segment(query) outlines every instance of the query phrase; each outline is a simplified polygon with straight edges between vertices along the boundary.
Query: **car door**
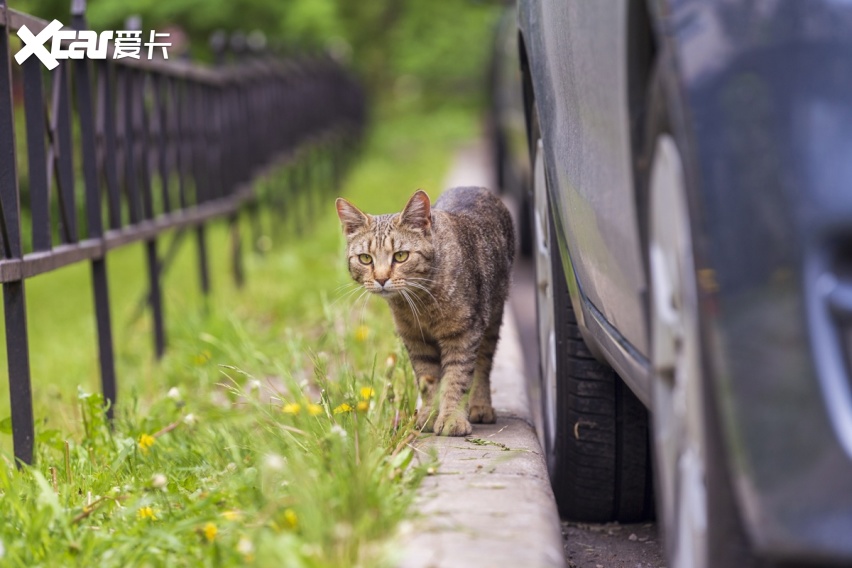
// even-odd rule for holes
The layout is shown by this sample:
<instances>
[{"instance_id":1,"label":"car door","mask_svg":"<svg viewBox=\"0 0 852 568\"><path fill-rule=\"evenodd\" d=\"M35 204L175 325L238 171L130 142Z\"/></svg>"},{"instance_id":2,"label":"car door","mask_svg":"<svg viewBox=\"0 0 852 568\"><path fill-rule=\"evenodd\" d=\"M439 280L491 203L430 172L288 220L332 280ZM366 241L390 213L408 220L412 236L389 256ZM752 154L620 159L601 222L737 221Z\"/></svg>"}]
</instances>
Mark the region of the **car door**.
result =
<instances>
[{"instance_id":1,"label":"car door","mask_svg":"<svg viewBox=\"0 0 852 568\"><path fill-rule=\"evenodd\" d=\"M643 297L645 281L633 188L627 91L627 55L626 38L628 0L562 1L535 3L541 36L536 38L539 61L532 62L539 72L533 73L534 89L545 144L551 201L561 219L573 264L582 292L627 341L641 353L647 354L648 348L644 320Z\"/></svg>"}]
</instances>

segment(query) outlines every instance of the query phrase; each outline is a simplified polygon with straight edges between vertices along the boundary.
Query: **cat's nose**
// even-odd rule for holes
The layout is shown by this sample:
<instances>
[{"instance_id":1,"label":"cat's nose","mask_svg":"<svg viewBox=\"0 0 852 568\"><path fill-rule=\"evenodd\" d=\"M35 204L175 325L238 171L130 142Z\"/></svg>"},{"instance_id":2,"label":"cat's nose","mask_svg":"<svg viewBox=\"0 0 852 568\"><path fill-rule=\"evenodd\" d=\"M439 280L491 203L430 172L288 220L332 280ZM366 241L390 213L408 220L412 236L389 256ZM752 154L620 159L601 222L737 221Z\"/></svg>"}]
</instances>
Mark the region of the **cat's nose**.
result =
<instances>
[{"instance_id":1,"label":"cat's nose","mask_svg":"<svg viewBox=\"0 0 852 568\"><path fill-rule=\"evenodd\" d=\"M387 282L388 278L375 278L376 282L378 282L380 286L385 286L383 285Z\"/></svg>"}]
</instances>

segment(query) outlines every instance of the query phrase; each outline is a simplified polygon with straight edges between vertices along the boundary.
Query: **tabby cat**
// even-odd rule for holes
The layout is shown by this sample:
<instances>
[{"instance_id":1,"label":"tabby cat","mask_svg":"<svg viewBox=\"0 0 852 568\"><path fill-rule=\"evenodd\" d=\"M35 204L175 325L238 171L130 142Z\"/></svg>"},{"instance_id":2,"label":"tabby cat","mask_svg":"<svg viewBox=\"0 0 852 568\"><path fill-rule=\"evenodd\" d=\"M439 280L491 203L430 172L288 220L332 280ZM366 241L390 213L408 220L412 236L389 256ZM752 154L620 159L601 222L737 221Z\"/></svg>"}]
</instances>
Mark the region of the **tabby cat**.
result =
<instances>
[{"instance_id":1,"label":"tabby cat","mask_svg":"<svg viewBox=\"0 0 852 568\"><path fill-rule=\"evenodd\" d=\"M348 267L352 278L370 292L382 296L389 304L400 336L409 354L423 401L417 415L417 426L423 430L450 436L464 436L471 432L471 423L493 423L496 417L492 406L489 378L507 296L514 253L514 230L509 212L497 197L482 187L460 187L447 190L432 207L428 195L422 190L416 191L400 214L367 215L345 199L337 198L336 206L347 242Z\"/></svg>"}]
</instances>

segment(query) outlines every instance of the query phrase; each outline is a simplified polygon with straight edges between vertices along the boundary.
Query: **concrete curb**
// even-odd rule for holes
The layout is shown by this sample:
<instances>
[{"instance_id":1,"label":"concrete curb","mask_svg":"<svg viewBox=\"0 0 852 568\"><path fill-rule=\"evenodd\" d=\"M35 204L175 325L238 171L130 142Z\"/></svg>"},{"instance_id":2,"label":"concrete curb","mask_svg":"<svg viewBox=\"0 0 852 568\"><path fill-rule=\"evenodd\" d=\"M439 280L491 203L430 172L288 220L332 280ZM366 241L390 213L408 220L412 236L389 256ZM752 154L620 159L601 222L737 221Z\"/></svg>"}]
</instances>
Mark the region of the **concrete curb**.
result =
<instances>
[{"instance_id":1,"label":"concrete curb","mask_svg":"<svg viewBox=\"0 0 852 568\"><path fill-rule=\"evenodd\" d=\"M493 403L497 413L497 423L492 425L473 425L473 434L467 438L443 438L430 435L420 438L416 444L421 451L436 454L440 463L437 473L426 478L418 492L415 510L418 515L397 538L402 548L398 565L402 568L439 568L508 567L515 568L564 567L565 563L560 521L541 448L535 432L524 373L523 353L511 304L507 303L491 378ZM486 143L480 142L459 150L444 187L474 185L494 188Z\"/></svg>"},{"instance_id":2,"label":"concrete curb","mask_svg":"<svg viewBox=\"0 0 852 568\"><path fill-rule=\"evenodd\" d=\"M399 566L403 568L538 567L564 567L565 563L559 519L544 459L532 423L523 373L522 354L511 309L507 305L492 377L492 392L498 419L494 425L474 425L472 436L465 438L422 437L416 444L425 453L436 452L440 464L437 473L426 478L418 492L415 509L420 515L400 539L403 549Z\"/></svg>"}]
</instances>

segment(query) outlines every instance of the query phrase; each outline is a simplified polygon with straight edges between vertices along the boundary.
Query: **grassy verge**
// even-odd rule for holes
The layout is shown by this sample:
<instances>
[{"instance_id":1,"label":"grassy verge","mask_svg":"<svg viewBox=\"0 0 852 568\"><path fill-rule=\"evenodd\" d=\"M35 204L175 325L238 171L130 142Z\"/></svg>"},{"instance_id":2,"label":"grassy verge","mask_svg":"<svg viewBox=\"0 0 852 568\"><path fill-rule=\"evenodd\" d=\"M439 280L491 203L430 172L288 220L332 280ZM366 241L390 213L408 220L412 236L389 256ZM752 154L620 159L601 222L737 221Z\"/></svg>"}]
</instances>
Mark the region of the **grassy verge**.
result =
<instances>
[{"instance_id":1,"label":"grassy verge","mask_svg":"<svg viewBox=\"0 0 852 568\"><path fill-rule=\"evenodd\" d=\"M386 307L375 301L364 309L350 297L337 219L330 201L301 237L287 225L266 257L248 257L246 288L238 292L227 279L227 238L224 227L212 227L214 292L206 310L197 295L194 254L187 247L164 282L170 350L162 363L152 363L149 322L130 318L143 287L142 251L131 246L109 257L120 388L115 429L106 426L97 389L97 367L88 271L84 265L34 279L27 287L39 456L35 466L18 472L12 465L9 436L5 436L0 471L0 553L8 565L68 566L185 565L377 566L390 560L384 541L408 510L413 488L423 474L407 444L416 392ZM476 122L468 113L445 109L428 116L403 116L383 121L370 136L365 153L350 175L343 193L368 211L397 211L417 186L437 195L454 148L473 134Z\"/></svg>"}]
</instances>

